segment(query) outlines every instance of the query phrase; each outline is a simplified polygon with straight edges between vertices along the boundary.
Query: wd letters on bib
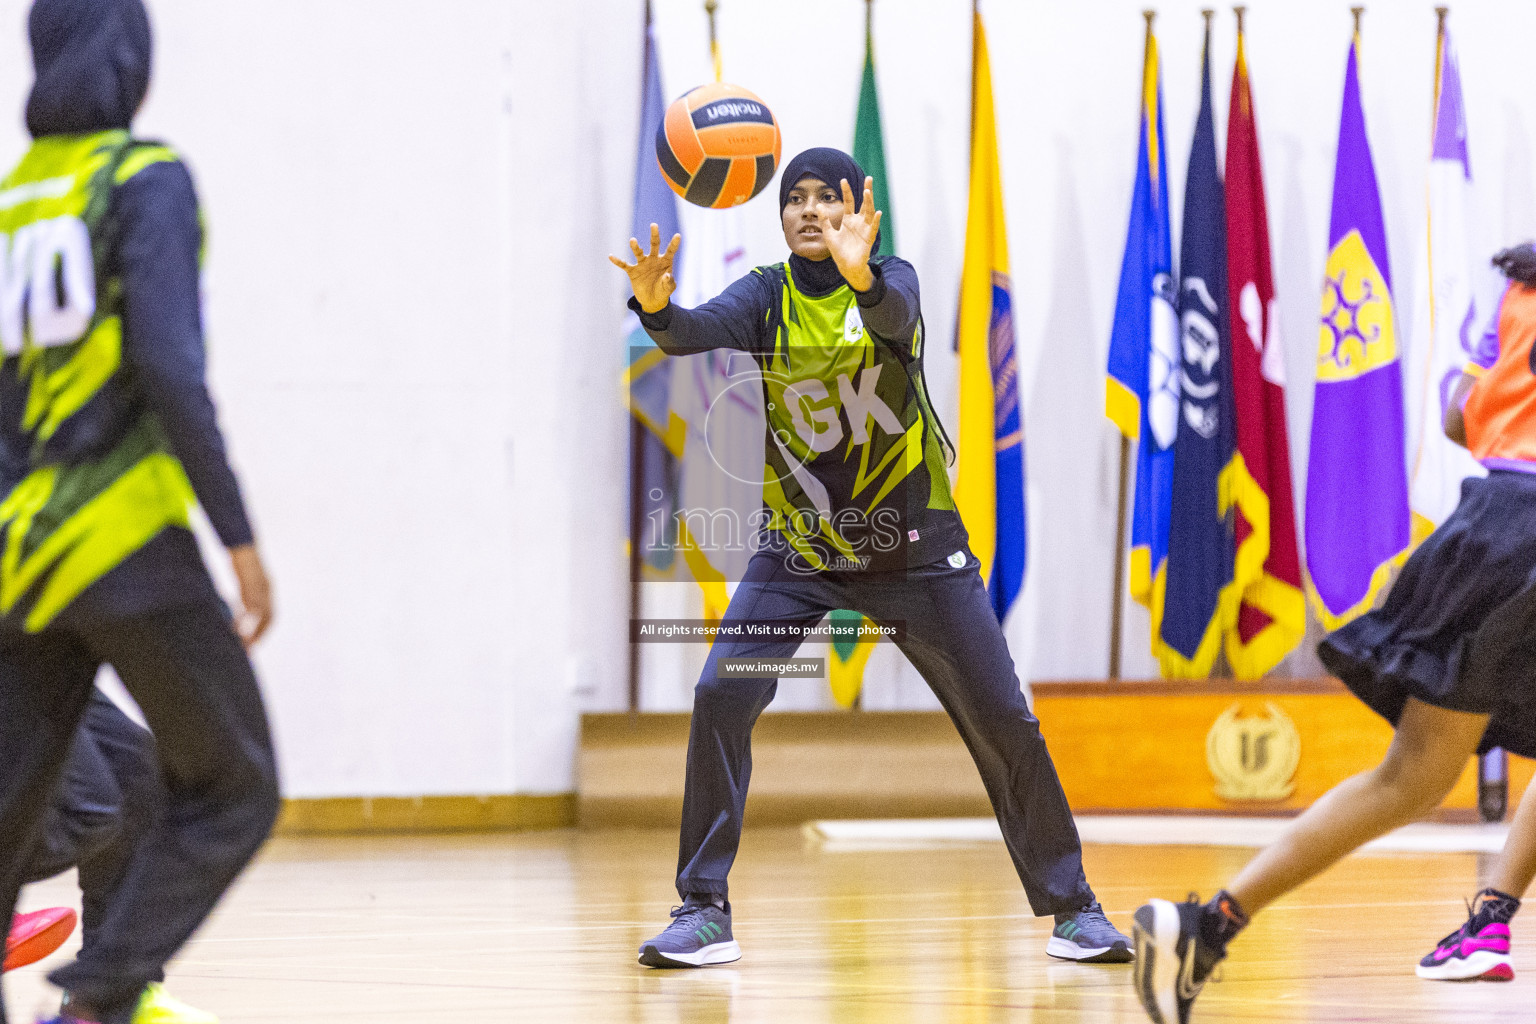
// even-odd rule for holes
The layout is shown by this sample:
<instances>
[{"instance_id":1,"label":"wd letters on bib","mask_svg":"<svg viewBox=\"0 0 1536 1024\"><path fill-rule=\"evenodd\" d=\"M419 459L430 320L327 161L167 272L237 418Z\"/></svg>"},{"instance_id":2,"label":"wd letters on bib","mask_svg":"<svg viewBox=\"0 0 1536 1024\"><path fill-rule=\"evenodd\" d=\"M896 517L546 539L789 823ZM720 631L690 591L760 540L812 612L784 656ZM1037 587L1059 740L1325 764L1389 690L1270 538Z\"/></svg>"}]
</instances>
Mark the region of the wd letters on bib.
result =
<instances>
[{"instance_id":1,"label":"wd letters on bib","mask_svg":"<svg viewBox=\"0 0 1536 1024\"><path fill-rule=\"evenodd\" d=\"M0 189L0 346L5 354L0 386L10 412L4 422L7 496L0 508L4 555L0 562L0 614L20 616L29 632L43 628L85 589L169 526L186 526L194 494L181 465L171 453L159 421L124 387L122 289L106 262L113 236L108 212L113 189L151 164L176 159L166 148L133 143L126 130L41 138Z\"/></svg>"},{"instance_id":2,"label":"wd letters on bib","mask_svg":"<svg viewBox=\"0 0 1536 1024\"><path fill-rule=\"evenodd\" d=\"M191 173L171 148L134 138L130 127L148 89L153 48L149 19L141 0L35 0L26 21L36 75L25 109L32 144L0 182L0 765L0 902L9 921L20 885L75 868L82 893L83 938L74 961L55 965L47 979L65 992L62 1024L192 1019L163 990L164 969L260 847L277 816L280 799L271 733L246 645L257 643L272 620L271 587L225 447L207 382L200 293L203 222ZM233 608L217 593L188 524L193 502L201 503L224 548L240 595ZM109 664L141 712L147 732L92 689L101 666Z\"/></svg>"}]
</instances>

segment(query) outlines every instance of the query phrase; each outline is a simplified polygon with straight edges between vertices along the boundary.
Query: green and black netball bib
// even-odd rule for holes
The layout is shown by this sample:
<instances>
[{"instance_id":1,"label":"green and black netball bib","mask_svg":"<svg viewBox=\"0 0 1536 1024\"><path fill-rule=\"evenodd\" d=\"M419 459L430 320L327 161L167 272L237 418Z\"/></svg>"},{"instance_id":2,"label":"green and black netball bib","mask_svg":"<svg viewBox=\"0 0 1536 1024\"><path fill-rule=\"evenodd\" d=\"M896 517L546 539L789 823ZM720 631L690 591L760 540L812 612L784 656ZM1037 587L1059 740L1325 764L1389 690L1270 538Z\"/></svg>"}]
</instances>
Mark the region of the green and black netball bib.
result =
<instances>
[{"instance_id":1,"label":"green and black netball bib","mask_svg":"<svg viewBox=\"0 0 1536 1024\"><path fill-rule=\"evenodd\" d=\"M180 462L171 454L158 421L139 397L123 358L123 290L110 265L114 228L109 215L113 189L154 163L177 159L167 148L132 141L125 131L40 138L0 187L0 490L0 618L34 633L50 624L80 593L169 526L186 526L194 496Z\"/></svg>"},{"instance_id":2,"label":"green and black netball bib","mask_svg":"<svg viewBox=\"0 0 1536 1024\"><path fill-rule=\"evenodd\" d=\"M884 344L865 329L854 291L845 284L825 296L811 297L797 287L783 264L756 269L771 283L778 297L769 314L773 347L756 355L762 375L767 423L764 496L769 528L791 548L791 563L807 571L896 569L946 556L965 542L947 477L948 442L928 399L922 373L922 324L898 344Z\"/></svg>"}]
</instances>

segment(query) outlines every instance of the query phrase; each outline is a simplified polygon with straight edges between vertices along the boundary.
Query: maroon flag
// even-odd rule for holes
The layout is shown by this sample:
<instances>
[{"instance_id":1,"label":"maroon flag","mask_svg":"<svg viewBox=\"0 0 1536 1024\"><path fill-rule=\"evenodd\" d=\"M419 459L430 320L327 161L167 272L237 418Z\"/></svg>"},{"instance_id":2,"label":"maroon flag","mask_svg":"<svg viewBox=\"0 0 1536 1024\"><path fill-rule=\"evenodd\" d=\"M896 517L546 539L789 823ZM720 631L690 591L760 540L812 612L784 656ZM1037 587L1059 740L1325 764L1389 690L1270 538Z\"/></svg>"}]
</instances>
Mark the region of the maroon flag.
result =
<instances>
[{"instance_id":1,"label":"maroon flag","mask_svg":"<svg viewBox=\"0 0 1536 1024\"><path fill-rule=\"evenodd\" d=\"M1226 655L1238 679L1257 679L1269 671L1299 643L1305 631L1306 617L1298 552L1285 409L1283 348L1278 339L1265 198L1255 118L1249 84L1241 21L1229 112L1226 163L1226 212L1228 228L1228 289L1233 328L1232 368L1236 426L1236 452L1225 478L1237 510L1234 584L1242 596L1236 625L1226 638Z\"/></svg>"}]
</instances>

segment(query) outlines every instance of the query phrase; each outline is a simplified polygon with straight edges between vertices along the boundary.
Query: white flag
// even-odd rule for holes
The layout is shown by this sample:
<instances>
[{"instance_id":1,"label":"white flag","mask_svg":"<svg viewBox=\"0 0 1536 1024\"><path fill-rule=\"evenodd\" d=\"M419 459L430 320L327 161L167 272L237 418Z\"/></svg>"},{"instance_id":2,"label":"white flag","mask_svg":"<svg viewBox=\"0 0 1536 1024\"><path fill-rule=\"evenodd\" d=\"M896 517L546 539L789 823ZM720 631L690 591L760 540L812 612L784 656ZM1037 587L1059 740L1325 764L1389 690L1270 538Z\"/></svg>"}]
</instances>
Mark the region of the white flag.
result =
<instances>
[{"instance_id":1,"label":"white flag","mask_svg":"<svg viewBox=\"0 0 1536 1024\"><path fill-rule=\"evenodd\" d=\"M761 377L752 355L724 348L676 359L672 374L672 408L688 423L681 479L681 544L687 564L703 592L706 618L722 615L732 587L744 571L754 541L762 499L764 424ZM716 211L683 204L681 228L685 242L674 302L685 308L696 308L713 298L751 269L743 246L739 207Z\"/></svg>"},{"instance_id":2,"label":"white flag","mask_svg":"<svg viewBox=\"0 0 1536 1024\"><path fill-rule=\"evenodd\" d=\"M1479 327L1469 235L1472 179L1467 147L1465 114L1458 66L1448 30L1442 32L1437 49L1436 94L1432 150L1427 183L1427 221L1420 248L1412 339L1405 382L1408 423L1408 468L1415 543L1446 520L1458 502L1461 483L1466 477L1485 473L1469 453L1443 435L1443 416L1452 392L1471 353Z\"/></svg>"}]
</instances>

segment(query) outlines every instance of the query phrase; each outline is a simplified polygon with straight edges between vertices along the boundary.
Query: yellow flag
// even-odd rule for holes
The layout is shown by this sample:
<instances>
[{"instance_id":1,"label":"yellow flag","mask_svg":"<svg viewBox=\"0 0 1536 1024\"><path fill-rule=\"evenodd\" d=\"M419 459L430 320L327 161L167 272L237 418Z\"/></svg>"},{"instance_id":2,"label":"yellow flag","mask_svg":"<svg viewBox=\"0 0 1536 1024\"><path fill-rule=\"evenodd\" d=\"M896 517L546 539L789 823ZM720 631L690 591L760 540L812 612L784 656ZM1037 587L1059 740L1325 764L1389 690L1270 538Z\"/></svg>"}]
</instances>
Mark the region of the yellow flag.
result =
<instances>
[{"instance_id":1,"label":"yellow flag","mask_svg":"<svg viewBox=\"0 0 1536 1024\"><path fill-rule=\"evenodd\" d=\"M958 466L955 499L984 579L989 582L999 620L1023 580L1022 436L1018 430L1017 381L1012 336L1007 244L988 52L981 16L974 14L974 28L971 165L967 221L958 322L959 396ZM993 580L994 568L1011 579ZM999 479L1003 470L1019 478Z\"/></svg>"}]
</instances>

